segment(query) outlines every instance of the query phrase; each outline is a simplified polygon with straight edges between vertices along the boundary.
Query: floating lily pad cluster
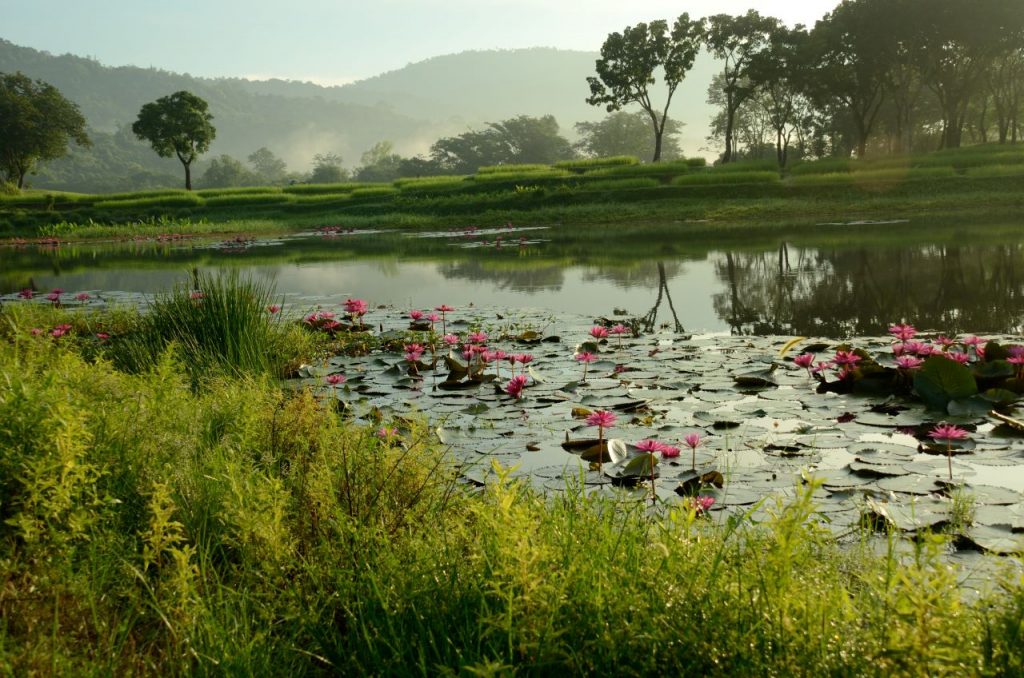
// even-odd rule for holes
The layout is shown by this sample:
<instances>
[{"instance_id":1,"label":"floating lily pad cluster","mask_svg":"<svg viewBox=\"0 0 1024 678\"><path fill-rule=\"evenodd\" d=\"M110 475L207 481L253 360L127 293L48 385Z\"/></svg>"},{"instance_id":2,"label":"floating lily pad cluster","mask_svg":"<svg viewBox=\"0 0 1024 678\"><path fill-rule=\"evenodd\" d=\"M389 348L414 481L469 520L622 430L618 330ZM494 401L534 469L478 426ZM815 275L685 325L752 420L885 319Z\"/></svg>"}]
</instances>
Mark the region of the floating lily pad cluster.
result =
<instances>
[{"instance_id":1,"label":"floating lily pad cluster","mask_svg":"<svg viewBox=\"0 0 1024 678\"><path fill-rule=\"evenodd\" d=\"M896 365L891 342L872 337L843 344L804 341L816 353L845 351L858 356L862 377L845 387L833 365L821 377L778 355L785 339L663 333L640 336L609 332L619 321L599 319L596 333L592 318L535 319L480 309L446 310L444 332L422 312L376 311L366 327L380 328L381 339L407 340L413 331L416 351L384 351L360 357L336 356L322 365L303 367L293 386L316 388L364 421L421 413L429 418L470 484L483 484L495 477L492 460L544 492L557 492L569 487L666 504L701 501L709 512L755 512L792 495L798 484L816 481L821 520L837 534L851 533L866 524L912 533L925 528L957 531L961 543L996 553L1024 551L1024 432L1012 424L1015 399L990 400L1011 423L992 418L978 406L951 410L949 405L993 390L985 371L1014 345L998 337L977 346L983 356L962 364L941 356L932 357L973 373L977 392L954 391L942 410L930 408ZM927 436L942 423L955 424L970 432L969 439L948 443ZM865 388L873 375L887 375L892 390ZM326 376L345 374L343 386L327 387ZM605 426L590 425L595 414L610 413ZM507 390L513 376L523 383L517 394ZM578 355L590 353L585 380ZM966 503L974 508L968 521L957 506ZM690 448L685 441L692 434L700 442Z\"/></svg>"}]
</instances>

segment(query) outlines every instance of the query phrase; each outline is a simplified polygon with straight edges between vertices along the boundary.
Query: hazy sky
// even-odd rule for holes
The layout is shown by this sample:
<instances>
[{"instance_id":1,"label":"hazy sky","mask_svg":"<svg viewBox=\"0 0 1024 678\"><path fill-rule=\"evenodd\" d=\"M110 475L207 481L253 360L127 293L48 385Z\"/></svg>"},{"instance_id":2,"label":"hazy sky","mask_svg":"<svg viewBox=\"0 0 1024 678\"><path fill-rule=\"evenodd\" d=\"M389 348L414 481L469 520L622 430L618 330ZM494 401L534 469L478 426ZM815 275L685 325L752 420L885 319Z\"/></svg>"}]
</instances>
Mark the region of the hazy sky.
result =
<instances>
[{"instance_id":1,"label":"hazy sky","mask_svg":"<svg viewBox=\"0 0 1024 678\"><path fill-rule=\"evenodd\" d=\"M298 0L62 0L0 0L0 38L57 54L69 53L95 58L107 66L134 65L204 76L280 77L334 84L365 78L431 57L470 49L511 48L542 46L596 51L607 34L642 20L673 19L684 11L695 17L719 13L740 14L751 8L788 22L811 24L836 5L838 0Z\"/></svg>"}]
</instances>

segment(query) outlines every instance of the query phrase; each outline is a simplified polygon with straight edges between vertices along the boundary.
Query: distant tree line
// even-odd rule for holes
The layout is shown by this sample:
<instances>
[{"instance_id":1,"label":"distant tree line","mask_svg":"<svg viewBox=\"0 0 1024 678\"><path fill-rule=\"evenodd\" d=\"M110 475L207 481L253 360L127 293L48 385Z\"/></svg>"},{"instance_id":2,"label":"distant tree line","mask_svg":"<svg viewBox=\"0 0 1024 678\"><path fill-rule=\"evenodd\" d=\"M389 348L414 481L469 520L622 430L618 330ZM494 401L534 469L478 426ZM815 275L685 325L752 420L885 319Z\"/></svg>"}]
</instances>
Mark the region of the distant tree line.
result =
<instances>
[{"instance_id":1,"label":"distant tree line","mask_svg":"<svg viewBox=\"0 0 1024 678\"><path fill-rule=\"evenodd\" d=\"M654 161L659 160L659 143L672 96L700 48L706 49L723 64L708 91L708 101L720 109L712 124L712 139L723 143L722 163L745 157L774 157L784 166L793 152L805 157L864 155L869 152L898 153L959 147L964 141L1016 143L1021 137L1021 101L1024 94L1024 6L1017 0L845 0L809 29L799 25L793 28L752 10L741 16L721 14L693 21L683 13L671 27L661 20L629 27L607 37L596 65L597 76L588 78L592 96L587 101L613 111L635 103L648 115L655 144ZM652 87L660 74L667 89L667 101L653 102Z\"/></svg>"}]
</instances>

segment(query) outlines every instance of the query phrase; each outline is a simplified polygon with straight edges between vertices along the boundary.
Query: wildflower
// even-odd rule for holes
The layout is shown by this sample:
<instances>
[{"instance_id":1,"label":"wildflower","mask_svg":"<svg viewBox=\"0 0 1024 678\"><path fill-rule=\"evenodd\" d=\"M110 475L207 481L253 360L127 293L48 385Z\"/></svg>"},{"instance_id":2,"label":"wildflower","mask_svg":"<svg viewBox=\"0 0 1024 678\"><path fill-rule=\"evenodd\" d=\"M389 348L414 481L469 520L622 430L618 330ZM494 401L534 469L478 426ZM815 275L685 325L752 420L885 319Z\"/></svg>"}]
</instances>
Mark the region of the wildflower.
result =
<instances>
[{"instance_id":1,"label":"wildflower","mask_svg":"<svg viewBox=\"0 0 1024 678\"><path fill-rule=\"evenodd\" d=\"M601 326L593 326L589 332L591 336L598 340L605 339L607 338L609 334L608 329Z\"/></svg>"},{"instance_id":2,"label":"wildflower","mask_svg":"<svg viewBox=\"0 0 1024 678\"><path fill-rule=\"evenodd\" d=\"M51 330L50 335L55 338L59 338L65 335L70 331L72 326L69 324L62 324L55 327Z\"/></svg>"},{"instance_id":3,"label":"wildflower","mask_svg":"<svg viewBox=\"0 0 1024 678\"><path fill-rule=\"evenodd\" d=\"M709 510L716 501L714 497L703 495L699 495L687 498L685 504L688 509L693 510L696 514L701 514Z\"/></svg>"},{"instance_id":4,"label":"wildflower","mask_svg":"<svg viewBox=\"0 0 1024 678\"><path fill-rule=\"evenodd\" d=\"M516 399L521 398L522 392L527 383L527 377L523 375L512 376L505 388L506 393Z\"/></svg>"},{"instance_id":5,"label":"wildflower","mask_svg":"<svg viewBox=\"0 0 1024 678\"><path fill-rule=\"evenodd\" d=\"M267 307L267 311L271 314L278 314L281 310L281 305L277 304L272 304Z\"/></svg>"},{"instance_id":6,"label":"wildflower","mask_svg":"<svg viewBox=\"0 0 1024 678\"><path fill-rule=\"evenodd\" d=\"M375 435L386 442L390 442L400 434L396 427L390 427L384 426L376 431Z\"/></svg>"},{"instance_id":7,"label":"wildflower","mask_svg":"<svg viewBox=\"0 0 1024 678\"><path fill-rule=\"evenodd\" d=\"M892 324L887 331L897 339L904 342L908 341L916 335L916 330L912 325L906 324Z\"/></svg>"},{"instance_id":8,"label":"wildflower","mask_svg":"<svg viewBox=\"0 0 1024 678\"><path fill-rule=\"evenodd\" d=\"M326 383L334 387L345 382L347 378L343 375L337 374L326 375L325 379Z\"/></svg>"}]
</instances>

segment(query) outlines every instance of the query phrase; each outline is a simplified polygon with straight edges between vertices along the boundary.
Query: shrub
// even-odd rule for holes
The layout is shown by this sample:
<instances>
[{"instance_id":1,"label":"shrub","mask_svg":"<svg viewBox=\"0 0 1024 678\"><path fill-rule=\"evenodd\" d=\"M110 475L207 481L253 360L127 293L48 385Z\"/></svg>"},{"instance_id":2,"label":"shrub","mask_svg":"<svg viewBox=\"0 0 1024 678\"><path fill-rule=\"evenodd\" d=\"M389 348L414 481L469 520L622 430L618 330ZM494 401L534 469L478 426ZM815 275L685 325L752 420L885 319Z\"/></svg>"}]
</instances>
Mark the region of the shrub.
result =
<instances>
[{"instance_id":1,"label":"shrub","mask_svg":"<svg viewBox=\"0 0 1024 678\"><path fill-rule=\"evenodd\" d=\"M573 174L565 170L551 168L544 165L543 169L533 169L521 171L504 171L480 174L474 176L474 181L478 183L492 183L505 182L512 183L520 181L528 182L529 181L562 179L572 177Z\"/></svg>"},{"instance_id":2,"label":"shrub","mask_svg":"<svg viewBox=\"0 0 1024 678\"><path fill-rule=\"evenodd\" d=\"M796 176L810 174L829 174L842 173L854 171L855 161L848 158L822 158L822 159L803 161L796 164L789 170L790 174Z\"/></svg>"},{"instance_id":3,"label":"shrub","mask_svg":"<svg viewBox=\"0 0 1024 678\"><path fill-rule=\"evenodd\" d=\"M206 206L211 207L279 204L291 202L297 199L293 196L277 192L274 193L252 193L230 194L220 195L206 198L205 202Z\"/></svg>"},{"instance_id":4,"label":"shrub","mask_svg":"<svg viewBox=\"0 0 1024 678\"><path fill-rule=\"evenodd\" d=\"M516 174L532 172L545 172L551 170L552 166L544 164L502 164L504 165L485 166L478 168L477 175L501 174L505 174L509 173Z\"/></svg>"},{"instance_id":5,"label":"shrub","mask_svg":"<svg viewBox=\"0 0 1024 678\"><path fill-rule=\"evenodd\" d=\"M130 199L120 199L116 200L106 199L94 203L93 208L100 209L123 210L162 207L182 207L199 206L205 203L201 197L192 193L182 193L178 194L169 194L157 197L153 197Z\"/></svg>"},{"instance_id":6,"label":"shrub","mask_svg":"<svg viewBox=\"0 0 1024 678\"><path fill-rule=\"evenodd\" d=\"M588 158L561 161L554 164L555 168L579 172L605 167L630 166L639 164L640 160L634 156L612 156L608 157Z\"/></svg>"},{"instance_id":7,"label":"shrub","mask_svg":"<svg viewBox=\"0 0 1024 678\"><path fill-rule=\"evenodd\" d=\"M279 194L283 191L281 187L273 186L252 186L248 187L214 188L198 190L196 193L204 198L221 196L226 195L253 194Z\"/></svg>"},{"instance_id":8,"label":"shrub","mask_svg":"<svg viewBox=\"0 0 1024 678\"><path fill-rule=\"evenodd\" d=\"M668 162L648 163L600 168L587 171L585 177L640 176L660 176L666 178L687 173L692 169L686 160Z\"/></svg>"},{"instance_id":9,"label":"shrub","mask_svg":"<svg viewBox=\"0 0 1024 678\"><path fill-rule=\"evenodd\" d=\"M777 171L750 171L731 171L725 172L711 171L691 174L677 177L672 180L672 185L681 186L730 184L757 184L774 183L781 180Z\"/></svg>"},{"instance_id":10,"label":"shrub","mask_svg":"<svg viewBox=\"0 0 1024 678\"><path fill-rule=\"evenodd\" d=\"M1024 164L1000 164L998 165L988 165L969 168L966 173L970 177L995 177L1016 176L1024 174Z\"/></svg>"},{"instance_id":11,"label":"shrub","mask_svg":"<svg viewBox=\"0 0 1024 678\"><path fill-rule=\"evenodd\" d=\"M304 195L315 194L333 194L347 192L357 189L375 185L366 183L350 182L348 183L324 184L295 184L284 187L281 190L285 193Z\"/></svg>"},{"instance_id":12,"label":"shrub","mask_svg":"<svg viewBox=\"0 0 1024 678\"><path fill-rule=\"evenodd\" d=\"M747 172L756 172L760 171L764 172L771 171L778 172L779 168L778 161L774 160L745 160L715 165L710 171L716 173Z\"/></svg>"},{"instance_id":13,"label":"shrub","mask_svg":"<svg viewBox=\"0 0 1024 678\"><path fill-rule=\"evenodd\" d=\"M583 183L580 188L584 190L592 190L596 191L603 190L622 190L646 188L655 188L661 185L661 182L656 179L647 177L637 177L633 178L611 179L600 179Z\"/></svg>"},{"instance_id":14,"label":"shrub","mask_svg":"<svg viewBox=\"0 0 1024 678\"><path fill-rule=\"evenodd\" d=\"M389 185L384 185L380 186L375 186L364 188L360 188L353 190L351 194L353 199L358 198L364 198L383 197L396 195L400 192L399 189Z\"/></svg>"}]
</instances>

